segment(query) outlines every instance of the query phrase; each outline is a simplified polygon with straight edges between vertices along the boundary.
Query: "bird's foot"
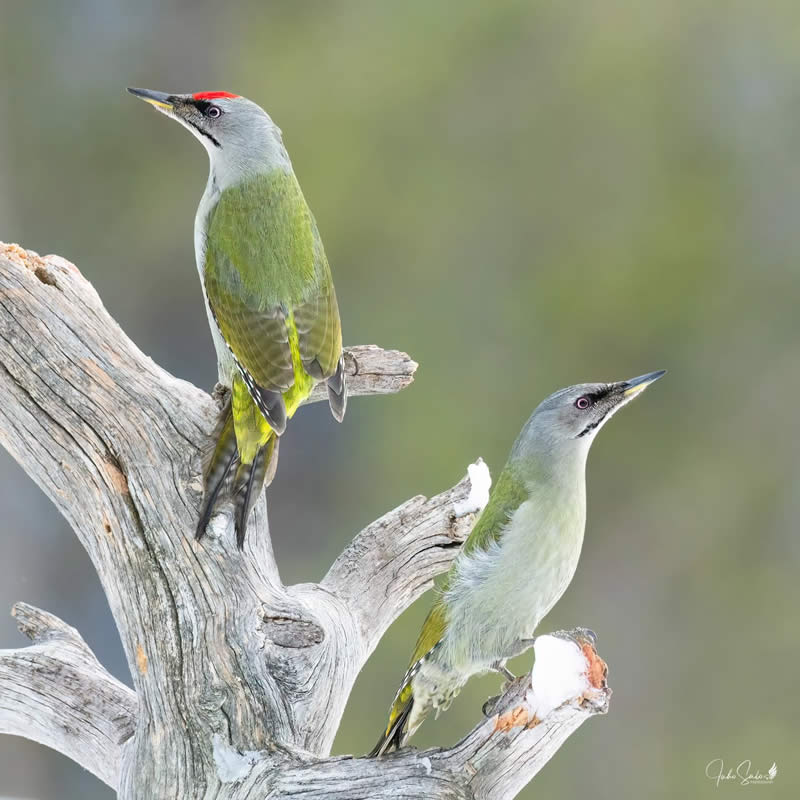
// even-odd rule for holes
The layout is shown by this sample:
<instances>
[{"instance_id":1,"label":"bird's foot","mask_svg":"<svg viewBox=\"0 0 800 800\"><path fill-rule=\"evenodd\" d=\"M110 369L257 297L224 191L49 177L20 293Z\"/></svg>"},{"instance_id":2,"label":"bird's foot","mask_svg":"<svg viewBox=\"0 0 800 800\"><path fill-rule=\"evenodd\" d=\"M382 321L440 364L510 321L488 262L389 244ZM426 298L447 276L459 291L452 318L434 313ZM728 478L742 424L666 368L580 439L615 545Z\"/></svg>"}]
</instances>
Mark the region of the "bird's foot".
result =
<instances>
[{"instance_id":1,"label":"bird's foot","mask_svg":"<svg viewBox=\"0 0 800 800\"><path fill-rule=\"evenodd\" d=\"M211 395L217 406L221 410L225 409L230 396L230 388L218 382L215 385Z\"/></svg>"},{"instance_id":2,"label":"bird's foot","mask_svg":"<svg viewBox=\"0 0 800 800\"><path fill-rule=\"evenodd\" d=\"M495 661L490 667L491 670L503 675L506 679L509 684L516 680L516 676L507 668L504 661Z\"/></svg>"}]
</instances>

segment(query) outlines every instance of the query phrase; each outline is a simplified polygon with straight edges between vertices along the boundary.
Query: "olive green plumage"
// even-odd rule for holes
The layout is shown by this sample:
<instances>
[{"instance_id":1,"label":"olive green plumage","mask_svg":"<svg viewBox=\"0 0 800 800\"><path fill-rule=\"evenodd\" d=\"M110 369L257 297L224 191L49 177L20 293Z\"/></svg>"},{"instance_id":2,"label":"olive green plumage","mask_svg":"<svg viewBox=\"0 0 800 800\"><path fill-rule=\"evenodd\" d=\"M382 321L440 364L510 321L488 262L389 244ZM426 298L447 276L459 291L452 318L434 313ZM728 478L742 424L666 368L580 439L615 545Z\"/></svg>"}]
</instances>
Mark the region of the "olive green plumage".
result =
<instances>
[{"instance_id":1,"label":"olive green plumage","mask_svg":"<svg viewBox=\"0 0 800 800\"><path fill-rule=\"evenodd\" d=\"M307 394L304 376L326 378L333 375L342 352L340 319L329 267L315 223L294 174L274 170L266 175L258 175L222 193L218 203L210 215L206 243L204 282L209 303L222 333L240 366L265 390L286 392L300 381L296 391ZM301 365L293 364L290 340L295 336Z\"/></svg>"},{"instance_id":2,"label":"olive green plumage","mask_svg":"<svg viewBox=\"0 0 800 800\"><path fill-rule=\"evenodd\" d=\"M288 417L309 394L315 380L331 378L336 371L342 351L339 312L328 263L312 216L293 173L274 170L266 175L257 175L223 192L209 217L205 256L204 283L209 305L220 330L243 376L262 391L281 395ZM248 449L241 461L250 462L252 454ZM282 424L275 429L283 433Z\"/></svg>"},{"instance_id":3,"label":"olive green plumage","mask_svg":"<svg viewBox=\"0 0 800 800\"><path fill-rule=\"evenodd\" d=\"M310 393L316 381L339 377L343 383L341 327L334 286L317 227L293 173L275 169L267 174L256 175L223 192L209 216L205 252L204 284L209 307L240 373L233 378L231 407L239 461L233 494L247 497L236 518L237 540L242 540L249 508L260 490L259 471L274 473L278 447L271 445L270 466L250 466L266 458L264 450L273 436L282 434L287 421ZM329 393L334 414L339 420L344 412L344 391L341 404L335 391Z\"/></svg>"}]
</instances>

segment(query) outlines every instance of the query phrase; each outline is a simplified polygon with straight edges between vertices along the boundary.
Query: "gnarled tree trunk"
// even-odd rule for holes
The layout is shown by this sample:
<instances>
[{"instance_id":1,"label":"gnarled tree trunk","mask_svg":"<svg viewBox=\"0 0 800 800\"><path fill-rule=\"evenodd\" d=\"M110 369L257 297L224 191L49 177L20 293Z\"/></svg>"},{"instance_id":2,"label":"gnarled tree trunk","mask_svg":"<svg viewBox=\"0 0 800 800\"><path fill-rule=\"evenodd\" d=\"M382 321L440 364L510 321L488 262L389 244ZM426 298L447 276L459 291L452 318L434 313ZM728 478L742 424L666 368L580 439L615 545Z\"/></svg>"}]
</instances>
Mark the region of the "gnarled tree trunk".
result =
<instances>
[{"instance_id":1,"label":"gnarled tree trunk","mask_svg":"<svg viewBox=\"0 0 800 800\"><path fill-rule=\"evenodd\" d=\"M134 683L133 692L106 673L76 631L52 615L19 603L14 612L33 645L0 653L0 731L36 739L69 756L116 789L120 798L370 798L509 798L519 791L588 716L606 710L608 691L602 687L551 714L535 727L496 730L497 716L480 719L473 731L451 750L407 750L381 759L328 757L354 679L387 628L446 569L475 520L475 512L457 516L453 507L470 493L468 478L434 498L414 497L358 533L321 582L284 586L273 556L263 496L257 505L244 552L237 552L227 516L220 514L202 543L192 538L201 498L201 456L219 413L212 396L164 371L140 352L110 317L90 284L66 260L0 245L0 441L68 519L96 568L120 633ZM352 396L397 392L411 382L416 365L406 354L370 346L347 349L348 386ZM498 702L498 714L520 702L523 678Z\"/></svg>"}]
</instances>

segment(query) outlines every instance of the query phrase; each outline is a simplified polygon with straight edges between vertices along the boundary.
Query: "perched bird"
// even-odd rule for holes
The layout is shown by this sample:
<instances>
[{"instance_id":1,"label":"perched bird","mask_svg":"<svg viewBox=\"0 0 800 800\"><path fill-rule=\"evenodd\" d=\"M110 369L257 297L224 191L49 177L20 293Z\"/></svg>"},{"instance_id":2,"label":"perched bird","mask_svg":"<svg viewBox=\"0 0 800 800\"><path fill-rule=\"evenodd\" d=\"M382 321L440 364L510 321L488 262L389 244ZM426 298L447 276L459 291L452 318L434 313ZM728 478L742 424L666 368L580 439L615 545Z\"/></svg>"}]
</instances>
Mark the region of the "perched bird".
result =
<instances>
[{"instance_id":1,"label":"perched bird","mask_svg":"<svg viewBox=\"0 0 800 800\"><path fill-rule=\"evenodd\" d=\"M619 409L665 373L658 371L623 382L580 384L555 392L537 407L521 431L492 490L488 502L440 587L434 604L423 625L407 671L391 706L387 727L370 755L374 756L402 746L431 711L445 710L471 676L493 670L512 678L504 662L531 647L534 630L566 590L577 568L585 527L585 463L591 443L603 424Z\"/></svg>"},{"instance_id":2,"label":"perched bird","mask_svg":"<svg viewBox=\"0 0 800 800\"><path fill-rule=\"evenodd\" d=\"M281 131L257 104L226 91L178 95L132 87L127 89L191 131L208 150L210 175L195 218L195 253L218 362L219 382L230 389L230 403L223 414L216 446L206 469L204 505L196 531L200 539L218 503L230 494L234 500L237 546L243 546L249 513L264 484L271 482L277 464L278 440L298 406L307 398L316 382L326 381L331 412L339 422L344 416L347 399L339 312L330 270L316 223L303 195L282 140Z\"/></svg>"}]
</instances>

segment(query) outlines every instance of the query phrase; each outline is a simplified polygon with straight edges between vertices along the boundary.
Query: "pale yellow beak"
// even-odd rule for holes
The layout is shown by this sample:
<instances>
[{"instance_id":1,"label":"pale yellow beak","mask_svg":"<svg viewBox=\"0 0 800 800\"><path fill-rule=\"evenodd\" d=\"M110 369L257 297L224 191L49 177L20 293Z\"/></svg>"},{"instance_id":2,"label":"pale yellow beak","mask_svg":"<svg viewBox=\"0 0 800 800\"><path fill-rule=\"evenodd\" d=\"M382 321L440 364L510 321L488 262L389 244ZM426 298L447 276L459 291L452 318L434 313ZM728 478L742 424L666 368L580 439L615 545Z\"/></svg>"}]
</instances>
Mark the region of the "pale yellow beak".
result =
<instances>
[{"instance_id":1,"label":"pale yellow beak","mask_svg":"<svg viewBox=\"0 0 800 800\"><path fill-rule=\"evenodd\" d=\"M167 93L145 89L128 87L127 91L132 94L140 98L159 109L170 110L174 108L173 96Z\"/></svg>"},{"instance_id":2,"label":"pale yellow beak","mask_svg":"<svg viewBox=\"0 0 800 800\"><path fill-rule=\"evenodd\" d=\"M658 370L626 381L622 383L623 397L631 398L642 391L665 374L667 370Z\"/></svg>"}]
</instances>

